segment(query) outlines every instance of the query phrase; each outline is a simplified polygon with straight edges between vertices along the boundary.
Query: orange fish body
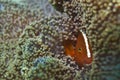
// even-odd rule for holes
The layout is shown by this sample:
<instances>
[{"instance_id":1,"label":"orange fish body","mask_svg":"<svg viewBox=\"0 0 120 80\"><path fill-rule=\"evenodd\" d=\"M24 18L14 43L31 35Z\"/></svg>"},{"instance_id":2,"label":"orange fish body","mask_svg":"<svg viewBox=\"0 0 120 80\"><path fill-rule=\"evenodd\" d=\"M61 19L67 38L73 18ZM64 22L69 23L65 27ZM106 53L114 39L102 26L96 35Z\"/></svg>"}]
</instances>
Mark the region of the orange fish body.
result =
<instances>
[{"instance_id":1,"label":"orange fish body","mask_svg":"<svg viewBox=\"0 0 120 80\"><path fill-rule=\"evenodd\" d=\"M80 32L78 35L77 42L76 43L75 50L74 48L71 40L68 40L64 41L63 45L65 49L65 52L66 54L72 56L70 57L74 57L73 58L76 62L77 63L81 66L84 66L86 64L90 64L91 63L93 58L92 55L92 51L91 46L90 46L85 34L86 33Z\"/></svg>"},{"instance_id":2,"label":"orange fish body","mask_svg":"<svg viewBox=\"0 0 120 80\"><path fill-rule=\"evenodd\" d=\"M69 56L74 57L75 53L73 45L71 40L67 40L63 42L64 50L65 48L65 53Z\"/></svg>"},{"instance_id":3,"label":"orange fish body","mask_svg":"<svg viewBox=\"0 0 120 80\"><path fill-rule=\"evenodd\" d=\"M86 45L83 34L85 33L80 32L78 36L76 45L75 49L75 53L74 60L79 64L82 66L86 64L90 64L91 63L93 58L92 57L92 50L90 45L88 44L90 43L87 44L90 52L90 57L88 57L87 53L88 55L88 53L86 49L87 49L86 46Z\"/></svg>"}]
</instances>

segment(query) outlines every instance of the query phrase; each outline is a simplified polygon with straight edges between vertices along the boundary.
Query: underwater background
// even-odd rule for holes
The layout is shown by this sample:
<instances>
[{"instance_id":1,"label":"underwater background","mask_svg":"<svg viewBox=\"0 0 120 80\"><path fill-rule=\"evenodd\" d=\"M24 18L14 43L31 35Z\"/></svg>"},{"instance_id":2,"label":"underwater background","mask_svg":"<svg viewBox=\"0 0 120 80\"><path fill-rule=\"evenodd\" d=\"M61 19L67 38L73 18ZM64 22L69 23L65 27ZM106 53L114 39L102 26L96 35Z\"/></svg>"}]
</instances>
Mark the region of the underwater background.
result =
<instances>
[{"instance_id":1,"label":"underwater background","mask_svg":"<svg viewBox=\"0 0 120 80\"><path fill-rule=\"evenodd\" d=\"M0 80L120 80L120 0L0 0ZM62 42L69 39L75 42L76 40L76 36L81 29L84 29L92 47L93 60L91 64L82 67L74 61L71 57L66 55L64 51L64 47Z\"/></svg>"}]
</instances>

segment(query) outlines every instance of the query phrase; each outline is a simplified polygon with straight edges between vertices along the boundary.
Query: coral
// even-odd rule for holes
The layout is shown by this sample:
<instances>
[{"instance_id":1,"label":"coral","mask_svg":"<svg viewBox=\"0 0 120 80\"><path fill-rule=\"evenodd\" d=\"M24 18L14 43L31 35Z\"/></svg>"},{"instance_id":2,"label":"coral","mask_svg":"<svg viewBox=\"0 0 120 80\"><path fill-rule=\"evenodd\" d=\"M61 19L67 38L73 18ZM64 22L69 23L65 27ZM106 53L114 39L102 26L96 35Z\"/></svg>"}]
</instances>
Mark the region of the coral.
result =
<instances>
[{"instance_id":1,"label":"coral","mask_svg":"<svg viewBox=\"0 0 120 80\"><path fill-rule=\"evenodd\" d=\"M15 79L20 80L21 79L22 80L22 77L20 74L19 76L20 66L22 62L21 61L21 57L19 54L18 56L19 50L17 47L18 46L16 40L12 39L14 40L9 40L9 41L2 43L4 42L0 42L0 68L1 66L0 71L0 79L3 80L12 80L10 79L15 80L17 80Z\"/></svg>"},{"instance_id":2,"label":"coral","mask_svg":"<svg viewBox=\"0 0 120 80\"><path fill-rule=\"evenodd\" d=\"M120 56L119 54L120 50L120 45L119 47L120 41L120 29L119 12L120 14L119 6L119 2L115 1L100 1L98 4L98 1L92 1L92 0L89 2L83 2L86 6L87 4L85 11L87 12L85 13L93 14L95 15L91 15L90 20L89 20L86 18L86 25L89 22L89 25L86 26L89 26L87 30L88 30L88 34L91 42L93 46L94 53L94 60L92 64L92 67L90 75L90 80L119 80L120 78L119 74L120 74L119 68L120 70L120 63L119 65L120 59L119 60ZM103 4L105 5L100 5ZM93 5L95 6L90 6ZM85 16L88 17L87 15Z\"/></svg>"},{"instance_id":3,"label":"coral","mask_svg":"<svg viewBox=\"0 0 120 80\"><path fill-rule=\"evenodd\" d=\"M64 10L63 4L63 0L48 0L53 6L55 9L61 12L65 11Z\"/></svg>"},{"instance_id":4,"label":"coral","mask_svg":"<svg viewBox=\"0 0 120 80\"><path fill-rule=\"evenodd\" d=\"M2 4L0 4L0 11L3 11L4 9L4 5Z\"/></svg>"},{"instance_id":5,"label":"coral","mask_svg":"<svg viewBox=\"0 0 120 80\"><path fill-rule=\"evenodd\" d=\"M4 5L4 11L1 11L0 14L1 12L0 17L0 30L2 30L0 36L0 40L3 40L4 41L9 39L18 38L22 32L26 25L27 25L33 21L38 20L40 19L38 18L42 16L41 13L40 9L34 10L30 10L32 9L25 7L27 6L18 5L13 3L7 2L2 2L0 3Z\"/></svg>"},{"instance_id":6,"label":"coral","mask_svg":"<svg viewBox=\"0 0 120 80\"><path fill-rule=\"evenodd\" d=\"M51 0L52 4L57 11L59 11L60 15L56 15L56 11L52 10L50 5L51 12L46 15L47 9L46 8L49 3L45 1L46 6L40 6L41 10L39 7L39 0L31 4L31 0L18 0L21 2L14 2L14 0L10 1L5 0L1 0L0 5L4 7L4 10L0 10L0 67L1 65L0 74L0 80L34 80L32 79L48 80L48 78L51 80L57 80L55 79L62 80L100 80L119 80L120 76L120 54L119 56L120 48L120 19L120 2L116 0L59 0ZM82 68L78 66L78 64L69 57L64 54L64 48L62 44L63 40L71 40L76 43L76 40L78 33L81 29L84 29L86 34L90 41L93 50L94 60L91 65L87 65ZM37 4L34 7L33 4ZM45 11L45 16L44 14Z\"/></svg>"},{"instance_id":7,"label":"coral","mask_svg":"<svg viewBox=\"0 0 120 80\"><path fill-rule=\"evenodd\" d=\"M88 0L90 1L85 0L79 0L65 1L61 0L63 1L63 4L58 4L61 6L63 11L62 12L67 12L69 16L70 15L74 12L75 8L73 9L72 9L74 5L72 4L71 6L72 1L75 2L73 1L79 2L80 1L80 5L83 12L84 13L80 14L81 18L80 18L83 22L82 26L86 26L86 32L90 41L92 45L92 48L94 52L94 60L92 64L92 69L90 74L89 72L90 78L90 80L104 80L102 79L109 80L119 80L120 76L118 76L120 73L119 68L120 70L119 61L120 54L119 56L120 48L119 46L120 42L120 26L119 16L120 10L119 11L120 4L119 6L119 1L117 1L111 0L113 1L108 0L104 1L105 0L98 1ZM58 5L57 3L61 1L57 0L50 0L52 1L54 6L57 7ZM59 10L61 11L61 9L56 8L59 12Z\"/></svg>"},{"instance_id":8,"label":"coral","mask_svg":"<svg viewBox=\"0 0 120 80\"><path fill-rule=\"evenodd\" d=\"M18 40L22 32L22 31L25 27L27 25L33 21L31 20L38 20L41 15L41 13L42 12L37 9L36 11L30 9L25 6L18 5L10 2L4 1L0 1L1 4L4 5L4 10L0 11L0 57L1 55L0 62L0 67L1 65L0 74L0 80L23 80L23 78L20 73L22 64L24 61L21 55L22 51L21 53L21 48L19 48L19 40ZM39 14L40 14L40 15L36 15L36 13Z\"/></svg>"},{"instance_id":9,"label":"coral","mask_svg":"<svg viewBox=\"0 0 120 80\"><path fill-rule=\"evenodd\" d=\"M35 62L34 61L34 66L33 66L31 70L30 68L30 72L28 72L30 76L29 78L31 78L29 80L39 79L42 80L40 79L45 80L49 79L54 80L73 80L75 77L75 73L74 69L70 68L71 67L66 67L64 64L64 63L57 59L52 57L43 57L41 58L37 58Z\"/></svg>"}]
</instances>

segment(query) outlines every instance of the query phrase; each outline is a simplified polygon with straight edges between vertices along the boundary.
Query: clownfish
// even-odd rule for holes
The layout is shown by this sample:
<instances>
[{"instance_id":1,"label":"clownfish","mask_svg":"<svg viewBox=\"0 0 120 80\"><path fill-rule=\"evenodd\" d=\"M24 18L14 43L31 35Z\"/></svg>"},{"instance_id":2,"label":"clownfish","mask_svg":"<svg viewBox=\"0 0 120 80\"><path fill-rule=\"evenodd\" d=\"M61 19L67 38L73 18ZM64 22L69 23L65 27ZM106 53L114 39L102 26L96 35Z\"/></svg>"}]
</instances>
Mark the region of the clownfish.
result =
<instances>
[{"instance_id":1,"label":"clownfish","mask_svg":"<svg viewBox=\"0 0 120 80\"><path fill-rule=\"evenodd\" d=\"M75 52L72 40L65 40L67 41L63 41L63 45L65 50L66 55L73 57L75 54Z\"/></svg>"},{"instance_id":2,"label":"clownfish","mask_svg":"<svg viewBox=\"0 0 120 80\"><path fill-rule=\"evenodd\" d=\"M88 40L85 33L82 31L81 30L78 34L77 41L75 47L73 46L73 42L71 40L67 40L63 42L64 50L65 48L65 53L73 58L73 60L76 60L74 61L80 65L78 66L83 66L87 64L90 64L92 62L93 58L92 53L92 49Z\"/></svg>"}]
</instances>

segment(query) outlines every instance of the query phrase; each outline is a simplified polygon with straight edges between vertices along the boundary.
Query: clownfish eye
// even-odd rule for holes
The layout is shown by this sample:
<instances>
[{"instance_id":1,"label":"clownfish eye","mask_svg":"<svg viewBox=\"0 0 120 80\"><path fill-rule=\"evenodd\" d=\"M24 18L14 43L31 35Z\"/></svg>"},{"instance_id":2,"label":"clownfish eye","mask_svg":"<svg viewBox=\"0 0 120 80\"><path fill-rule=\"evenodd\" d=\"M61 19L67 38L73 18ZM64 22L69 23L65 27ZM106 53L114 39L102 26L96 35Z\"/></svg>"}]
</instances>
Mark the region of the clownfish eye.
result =
<instances>
[{"instance_id":1,"label":"clownfish eye","mask_svg":"<svg viewBox=\"0 0 120 80\"><path fill-rule=\"evenodd\" d=\"M81 52L82 49L80 48L78 48L78 52Z\"/></svg>"}]
</instances>

